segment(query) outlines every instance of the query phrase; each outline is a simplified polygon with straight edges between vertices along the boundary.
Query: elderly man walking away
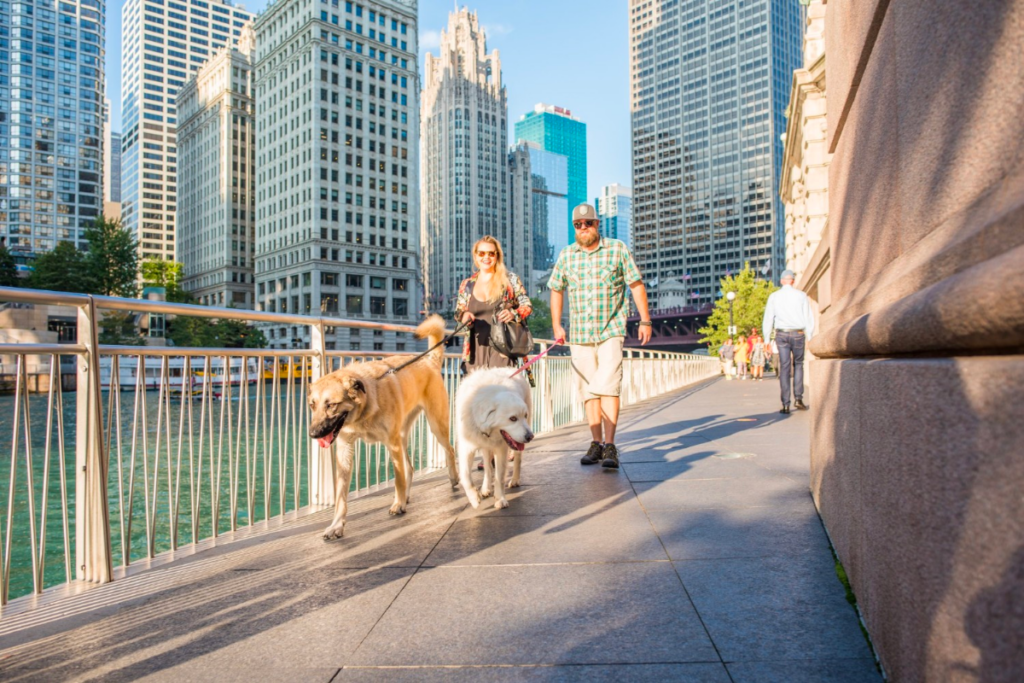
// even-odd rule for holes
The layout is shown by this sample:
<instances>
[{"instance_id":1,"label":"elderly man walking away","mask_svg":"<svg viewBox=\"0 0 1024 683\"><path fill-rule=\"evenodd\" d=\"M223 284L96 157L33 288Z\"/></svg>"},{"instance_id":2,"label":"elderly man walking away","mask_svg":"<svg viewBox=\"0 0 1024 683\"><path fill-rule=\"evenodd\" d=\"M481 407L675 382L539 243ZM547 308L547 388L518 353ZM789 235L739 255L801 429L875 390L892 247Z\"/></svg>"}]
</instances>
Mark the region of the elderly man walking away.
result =
<instances>
[{"instance_id":1,"label":"elderly man walking away","mask_svg":"<svg viewBox=\"0 0 1024 683\"><path fill-rule=\"evenodd\" d=\"M599 220L594 206L581 204L572 211L576 242L561 250L548 282L553 332L556 338L566 339L561 322L564 292L569 292L572 369L592 434L592 443L580 463L588 466L600 462L604 468L619 468L618 452L614 442L620 404L623 351L628 309L626 291L628 285L640 314L638 337L642 345L650 341L652 330L645 287L631 254L623 242L601 236L598 231Z\"/></svg>"},{"instance_id":2,"label":"elderly man walking away","mask_svg":"<svg viewBox=\"0 0 1024 683\"><path fill-rule=\"evenodd\" d=\"M773 329L779 352L779 377L781 386L782 414L789 414L791 391L795 396L794 408L807 411L808 407L803 401L803 367L805 346L814 332L814 322L808 297L805 293L793 287L796 275L790 270L784 270L780 279L781 289L771 294L768 299L762 326L765 339L770 339Z\"/></svg>"}]
</instances>

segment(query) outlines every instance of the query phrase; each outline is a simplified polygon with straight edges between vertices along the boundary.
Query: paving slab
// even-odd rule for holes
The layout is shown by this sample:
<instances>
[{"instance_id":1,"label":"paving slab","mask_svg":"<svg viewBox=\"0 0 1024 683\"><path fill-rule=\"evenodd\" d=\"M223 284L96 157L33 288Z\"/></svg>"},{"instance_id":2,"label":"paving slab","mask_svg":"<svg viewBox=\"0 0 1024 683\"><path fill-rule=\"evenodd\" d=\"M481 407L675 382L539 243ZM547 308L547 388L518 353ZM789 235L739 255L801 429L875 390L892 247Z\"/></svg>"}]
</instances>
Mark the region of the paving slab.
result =
<instances>
[{"instance_id":1,"label":"paving slab","mask_svg":"<svg viewBox=\"0 0 1024 683\"><path fill-rule=\"evenodd\" d=\"M705 510L648 510L648 515L669 556L674 560L697 559L767 557L811 553L828 553L829 543L816 512L809 508L779 510L773 507L738 508Z\"/></svg>"},{"instance_id":2,"label":"paving slab","mask_svg":"<svg viewBox=\"0 0 1024 683\"><path fill-rule=\"evenodd\" d=\"M402 683L406 681L452 683L504 682L509 681L576 683L660 683L666 681L677 681L681 683L730 683L730 678L723 665L716 663L687 663L681 664L551 665L507 666L389 667L345 667L334 681L371 682L385 680L396 683Z\"/></svg>"},{"instance_id":3,"label":"paving slab","mask_svg":"<svg viewBox=\"0 0 1024 683\"><path fill-rule=\"evenodd\" d=\"M642 562L638 563L441 567L418 572L354 655L353 665L395 665L680 663L720 661L670 562Z\"/></svg>"},{"instance_id":4,"label":"paving slab","mask_svg":"<svg viewBox=\"0 0 1024 683\"><path fill-rule=\"evenodd\" d=\"M645 510L679 510L697 508L767 507L809 509L814 507L805 483L799 483L780 475L752 478L721 479L717 478L672 480L657 482L638 482L633 485Z\"/></svg>"},{"instance_id":5,"label":"paving slab","mask_svg":"<svg viewBox=\"0 0 1024 683\"><path fill-rule=\"evenodd\" d=\"M844 590L834 572L834 564L825 548L821 553L742 559L689 560L675 563L684 584L711 636L725 661L799 659L871 658L871 653L861 634L859 623L845 599Z\"/></svg>"},{"instance_id":6,"label":"paving slab","mask_svg":"<svg viewBox=\"0 0 1024 683\"><path fill-rule=\"evenodd\" d=\"M477 516L457 521L426 559L425 566L451 565L497 565L531 563L616 562L668 560L664 547L635 498L610 498L569 514L536 516L502 515Z\"/></svg>"},{"instance_id":7,"label":"paving slab","mask_svg":"<svg viewBox=\"0 0 1024 683\"><path fill-rule=\"evenodd\" d=\"M854 659L790 660L760 662L734 662L725 664L734 683L879 683L882 679L873 658Z\"/></svg>"}]
</instances>

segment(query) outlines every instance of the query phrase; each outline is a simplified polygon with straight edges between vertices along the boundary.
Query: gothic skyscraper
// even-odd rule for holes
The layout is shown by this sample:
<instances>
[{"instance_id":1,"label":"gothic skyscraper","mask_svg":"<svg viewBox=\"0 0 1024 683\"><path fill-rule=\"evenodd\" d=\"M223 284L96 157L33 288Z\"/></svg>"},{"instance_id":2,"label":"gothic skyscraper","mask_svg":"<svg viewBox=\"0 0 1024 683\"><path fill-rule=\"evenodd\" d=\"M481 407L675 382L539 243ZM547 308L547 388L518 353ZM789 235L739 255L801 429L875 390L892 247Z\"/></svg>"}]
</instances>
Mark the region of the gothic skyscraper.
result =
<instances>
[{"instance_id":1,"label":"gothic skyscraper","mask_svg":"<svg viewBox=\"0 0 1024 683\"><path fill-rule=\"evenodd\" d=\"M507 137L507 100L498 51L487 53L485 34L475 13L462 9L449 15L448 27L441 33L440 56L427 53L424 71L424 87L421 106L422 221L427 301L431 309L443 311L452 308L459 283L474 270L471 247L475 240L485 234L494 235L506 246L513 242L509 217L509 193ZM527 272L528 263L516 263L517 254L506 253L507 267Z\"/></svg>"}]
</instances>

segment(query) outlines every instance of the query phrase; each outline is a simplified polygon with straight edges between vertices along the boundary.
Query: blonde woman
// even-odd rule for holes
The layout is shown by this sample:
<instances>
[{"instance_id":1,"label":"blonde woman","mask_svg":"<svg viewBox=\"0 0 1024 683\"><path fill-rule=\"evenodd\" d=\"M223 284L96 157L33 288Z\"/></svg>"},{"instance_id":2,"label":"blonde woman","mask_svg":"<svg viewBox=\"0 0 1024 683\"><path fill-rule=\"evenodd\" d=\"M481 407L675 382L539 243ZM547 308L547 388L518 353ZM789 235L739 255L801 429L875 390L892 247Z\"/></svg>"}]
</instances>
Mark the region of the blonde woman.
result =
<instances>
[{"instance_id":1,"label":"blonde woman","mask_svg":"<svg viewBox=\"0 0 1024 683\"><path fill-rule=\"evenodd\" d=\"M506 269L501 245L495 237L486 234L473 245L472 253L477 272L462 282L459 289L455 315L456 320L471 324L470 331L463 345L463 368L467 373L479 368L515 366L515 362L490 346L491 322L494 317L501 322L523 322L532 312L530 300L519 277Z\"/></svg>"}]
</instances>

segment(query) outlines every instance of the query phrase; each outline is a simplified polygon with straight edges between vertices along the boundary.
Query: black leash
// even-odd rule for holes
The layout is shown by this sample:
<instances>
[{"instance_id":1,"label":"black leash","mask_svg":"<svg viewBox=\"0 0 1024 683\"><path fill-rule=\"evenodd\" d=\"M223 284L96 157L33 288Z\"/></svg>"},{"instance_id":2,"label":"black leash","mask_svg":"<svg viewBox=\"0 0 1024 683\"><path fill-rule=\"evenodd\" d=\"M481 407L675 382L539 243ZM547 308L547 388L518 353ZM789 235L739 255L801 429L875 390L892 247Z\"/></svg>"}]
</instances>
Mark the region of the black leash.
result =
<instances>
[{"instance_id":1,"label":"black leash","mask_svg":"<svg viewBox=\"0 0 1024 683\"><path fill-rule=\"evenodd\" d=\"M400 370L416 362L429 354L435 349L451 340L460 332L464 329L469 327L468 323L463 322L458 325L454 331L440 341L423 352L415 356L409 360L395 367L389 369L376 379L382 379L389 375L395 374Z\"/></svg>"}]
</instances>

